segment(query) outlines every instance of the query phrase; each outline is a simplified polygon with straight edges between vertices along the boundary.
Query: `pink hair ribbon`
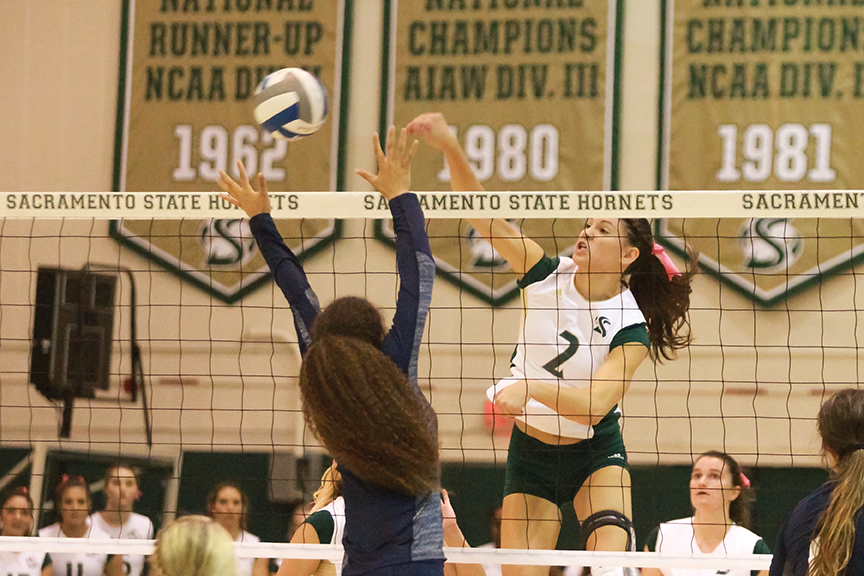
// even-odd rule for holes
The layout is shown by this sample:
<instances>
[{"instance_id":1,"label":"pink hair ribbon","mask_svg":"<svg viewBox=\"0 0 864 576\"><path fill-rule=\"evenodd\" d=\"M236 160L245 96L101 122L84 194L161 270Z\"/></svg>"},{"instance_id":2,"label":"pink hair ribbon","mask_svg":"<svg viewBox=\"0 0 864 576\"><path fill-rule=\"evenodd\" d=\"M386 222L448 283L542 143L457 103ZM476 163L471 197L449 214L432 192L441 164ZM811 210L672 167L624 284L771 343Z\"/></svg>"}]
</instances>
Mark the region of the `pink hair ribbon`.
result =
<instances>
[{"instance_id":1,"label":"pink hair ribbon","mask_svg":"<svg viewBox=\"0 0 864 576\"><path fill-rule=\"evenodd\" d=\"M744 488L749 489L751 485L750 481L745 475L742 471L740 475L741 484Z\"/></svg>"},{"instance_id":2,"label":"pink hair ribbon","mask_svg":"<svg viewBox=\"0 0 864 576\"><path fill-rule=\"evenodd\" d=\"M666 271L670 281L676 276L680 276L682 274L660 244L653 243L652 253L663 265Z\"/></svg>"}]
</instances>

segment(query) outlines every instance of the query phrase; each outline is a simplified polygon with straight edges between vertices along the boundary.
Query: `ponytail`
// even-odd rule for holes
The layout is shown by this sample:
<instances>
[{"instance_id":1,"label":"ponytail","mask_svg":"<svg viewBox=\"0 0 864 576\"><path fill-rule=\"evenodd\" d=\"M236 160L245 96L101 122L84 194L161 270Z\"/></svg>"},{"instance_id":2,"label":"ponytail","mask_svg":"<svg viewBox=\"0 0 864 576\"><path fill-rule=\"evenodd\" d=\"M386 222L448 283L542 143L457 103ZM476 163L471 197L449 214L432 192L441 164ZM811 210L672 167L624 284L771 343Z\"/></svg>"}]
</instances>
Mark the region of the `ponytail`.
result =
<instances>
[{"instance_id":1,"label":"ponytail","mask_svg":"<svg viewBox=\"0 0 864 576\"><path fill-rule=\"evenodd\" d=\"M652 357L659 361L673 359L677 350L691 344L688 313L690 303L691 281L697 270L693 265L698 255L689 251L686 271L675 274L666 267L668 256L655 250L650 224L647 219L624 218L624 222L629 244L639 249L639 257L625 269L625 276L629 276L628 285L639 307L646 319L646 324L651 342Z\"/></svg>"},{"instance_id":2,"label":"ponytail","mask_svg":"<svg viewBox=\"0 0 864 576\"><path fill-rule=\"evenodd\" d=\"M808 570L808 576L832 576L845 574L853 551L857 521L864 503L864 413L864 390L848 389L837 393L821 407L818 418L818 428L823 441L823 448L838 457L832 475L835 486L828 506L818 520L816 532L813 536L816 552Z\"/></svg>"}]
</instances>

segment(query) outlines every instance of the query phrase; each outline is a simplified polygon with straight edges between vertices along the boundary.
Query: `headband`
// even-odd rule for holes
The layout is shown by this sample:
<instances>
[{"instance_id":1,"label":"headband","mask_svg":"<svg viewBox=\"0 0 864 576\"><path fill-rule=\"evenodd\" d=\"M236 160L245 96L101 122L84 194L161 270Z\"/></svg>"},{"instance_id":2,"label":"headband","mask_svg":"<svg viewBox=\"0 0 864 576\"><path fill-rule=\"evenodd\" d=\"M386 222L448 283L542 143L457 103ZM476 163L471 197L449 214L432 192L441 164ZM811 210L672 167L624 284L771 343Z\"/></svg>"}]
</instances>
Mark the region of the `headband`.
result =
<instances>
[{"instance_id":1,"label":"headband","mask_svg":"<svg viewBox=\"0 0 864 576\"><path fill-rule=\"evenodd\" d=\"M741 486L748 489L752 486L751 485L750 480L747 478L743 472L741 472L740 475Z\"/></svg>"}]
</instances>

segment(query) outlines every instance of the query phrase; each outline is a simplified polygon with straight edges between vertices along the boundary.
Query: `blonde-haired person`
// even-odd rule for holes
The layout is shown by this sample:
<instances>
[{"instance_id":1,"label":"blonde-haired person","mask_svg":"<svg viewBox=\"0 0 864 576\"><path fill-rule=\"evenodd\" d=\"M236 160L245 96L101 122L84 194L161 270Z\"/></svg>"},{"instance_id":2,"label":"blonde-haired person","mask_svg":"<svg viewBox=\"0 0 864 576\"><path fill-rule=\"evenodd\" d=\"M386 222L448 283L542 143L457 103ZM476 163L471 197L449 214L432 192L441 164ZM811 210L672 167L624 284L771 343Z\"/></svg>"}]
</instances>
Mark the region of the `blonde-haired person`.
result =
<instances>
[{"instance_id":1,"label":"blonde-haired person","mask_svg":"<svg viewBox=\"0 0 864 576\"><path fill-rule=\"evenodd\" d=\"M249 500L246 494L233 482L228 481L217 484L208 495L208 515L228 531L235 543L258 543L261 539L246 530L248 520ZM269 561L265 558L237 558L237 576L269 576Z\"/></svg>"},{"instance_id":2,"label":"blonde-haired person","mask_svg":"<svg viewBox=\"0 0 864 576\"><path fill-rule=\"evenodd\" d=\"M27 488L19 487L14 489L5 496L0 507L0 537L27 537L32 535L33 515L34 504ZM0 553L0 576L53 576L54 572L51 557L46 552L23 552L5 551Z\"/></svg>"},{"instance_id":3,"label":"blonde-haired person","mask_svg":"<svg viewBox=\"0 0 864 576\"><path fill-rule=\"evenodd\" d=\"M779 532L769 576L856 576L864 574L864 517L861 513L864 502L864 389L845 389L835 394L824 403L818 414L817 425L822 441L822 449L831 468L831 479L799 503Z\"/></svg>"},{"instance_id":4,"label":"blonde-haired person","mask_svg":"<svg viewBox=\"0 0 864 576\"><path fill-rule=\"evenodd\" d=\"M205 516L192 515L179 518L160 530L156 540L155 551L151 561L154 576L236 576L236 559L232 538L226 529L212 519Z\"/></svg>"},{"instance_id":5,"label":"blonde-haired person","mask_svg":"<svg viewBox=\"0 0 864 576\"><path fill-rule=\"evenodd\" d=\"M692 468L690 483L690 498L694 513L693 517L679 519L664 523L650 533L644 551L702 555L754 554L770 554L770 550L761 537L749 530L750 510L753 496L749 481L736 460L728 454L718 451L708 451L697 457ZM767 571L750 571L741 569L717 571L713 570L674 568L644 568L641 576L704 576L722 573L731 576L767 576Z\"/></svg>"},{"instance_id":6,"label":"blonde-haired person","mask_svg":"<svg viewBox=\"0 0 864 576\"><path fill-rule=\"evenodd\" d=\"M294 544L330 544L335 546L341 544L345 525L345 506L342 494L342 478L337 468L337 464L334 460L332 464L322 475L321 486L314 494L314 505L309 515L293 535L290 542ZM290 558L282 560L277 576L326 576L341 575L342 565L327 560Z\"/></svg>"}]
</instances>

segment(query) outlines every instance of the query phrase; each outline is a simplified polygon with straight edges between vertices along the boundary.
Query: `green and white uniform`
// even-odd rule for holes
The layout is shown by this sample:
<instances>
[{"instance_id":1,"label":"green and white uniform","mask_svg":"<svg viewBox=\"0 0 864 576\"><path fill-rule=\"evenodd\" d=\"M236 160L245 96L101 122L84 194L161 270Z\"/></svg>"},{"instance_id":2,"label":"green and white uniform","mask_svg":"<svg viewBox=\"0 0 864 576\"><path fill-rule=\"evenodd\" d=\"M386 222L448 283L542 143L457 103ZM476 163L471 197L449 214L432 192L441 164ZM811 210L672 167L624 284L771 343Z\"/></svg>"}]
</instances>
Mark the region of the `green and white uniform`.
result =
<instances>
[{"instance_id":1,"label":"green and white uniform","mask_svg":"<svg viewBox=\"0 0 864 576\"><path fill-rule=\"evenodd\" d=\"M68 552L64 553L51 553L55 576L102 576L106 565L113 555L106 554L75 552ZM60 538L67 538L61 528L59 522L40 529L37 534L41 537ZM88 517L87 523L90 527L86 538L109 539L109 535L92 525L92 517Z\"/></svg>"},{"instance_id":2,"label":"green and white uniform","mask_svg":"<svg viewBox=\"0 0 864 576\"><path fill-rule=\"evenodd\" d=\"M690 517L663 523L649 534L646 544L649 550L653 552L706 555L769 554L771 553L764 541L760 536L743 527L733 524L729 529L723 541L715 550L708 552L702 551L696 541L693 526L694 518ZM663 576L714 576L718 575L733 576L749 576L757 574L759 572L740 569L701 569L661 568Z\"/></svg>"},{"instance_id":3,"label":"green and white uniform","mask_svg":"<svg viewBox=\"0 0 864 576\"><path fill-rule=\"evenodd\" d=\"M524 315L517 345L511 363L511 377L502 380L486 392L491 400L502 389L520 380L528 379L542 381L565 388L588 388L594 375L615 347L632 342L650 346L644 317L631 292L626 289L607 301L587 301L576 289L573 282L578 267L569 257L551 258L544 256L518 283L522 293ZM566 418L550 408L532 399L527 404L524 415L516 418L539 430L562 437L585 439L592 438L598 426L588 426ZM620 413L616 405L612 412Z\"/></svg>"},{"instance_id":4,"label":"green and white uniform","mask_svg":"<svg viewBox=\"0 0 864 576\"><path fill-rule=\"evenodd\" d=\"M51 564L51 558L46 552L0 552L0 576L41 576L42 570Z\"/></svg>"},{"instance_id":5,"label":"green and white uniform","mask_svg":"<svg viewBox=\"0 0 864 576\"><path fill-rule=\"evenodd\" d=\"M123 539L154 539L154 529L152 521L146 516L132 512L128 521L121 526L114 526L105 521L100 512L91 516L94 527L100 529L112 538ZM139 555L123 555L124 573L128 576L142 576L146 557Z\"/></svg>"}]
</instances>

